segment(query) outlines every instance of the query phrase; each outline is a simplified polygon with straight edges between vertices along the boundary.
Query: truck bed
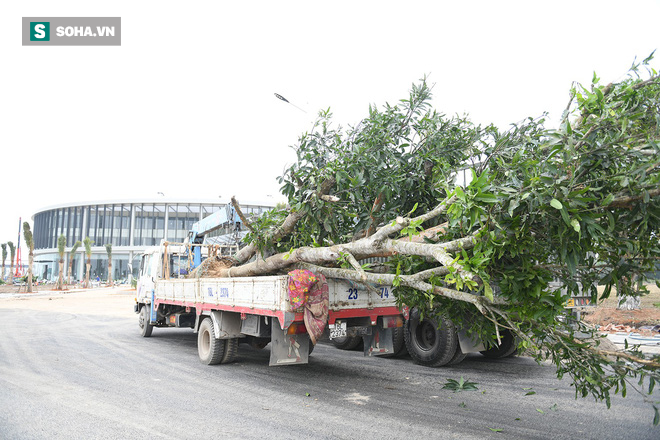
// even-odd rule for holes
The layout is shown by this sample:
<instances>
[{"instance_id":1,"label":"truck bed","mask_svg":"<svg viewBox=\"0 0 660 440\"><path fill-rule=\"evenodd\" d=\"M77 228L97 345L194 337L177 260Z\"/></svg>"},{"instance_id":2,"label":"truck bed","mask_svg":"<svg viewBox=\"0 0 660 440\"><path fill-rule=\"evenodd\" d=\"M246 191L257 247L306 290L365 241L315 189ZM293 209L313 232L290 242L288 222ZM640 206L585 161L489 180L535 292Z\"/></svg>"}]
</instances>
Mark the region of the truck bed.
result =
<instances>
[{"instance_id":1,"label":"truck bed","mask_svg":"<svg viewBox=\"0 0 660 440\"><path fill-rule=\"evenodd\" d=\"M291 309L288 296L288 275L267 276L232 278L210 278L157 280L152 299L156 304L172 304L195 308L198 314L205 310L220 310L279 317L281 323L302 320L301 314ZM378 316L399 314L391 286L379 286L372 291L362 284L340 279L328 279L329 295L329 324L333 324L336 319L371 315L373 324ZM292 314L297 316L286 316Z\"/></svg>"}]
</instances>

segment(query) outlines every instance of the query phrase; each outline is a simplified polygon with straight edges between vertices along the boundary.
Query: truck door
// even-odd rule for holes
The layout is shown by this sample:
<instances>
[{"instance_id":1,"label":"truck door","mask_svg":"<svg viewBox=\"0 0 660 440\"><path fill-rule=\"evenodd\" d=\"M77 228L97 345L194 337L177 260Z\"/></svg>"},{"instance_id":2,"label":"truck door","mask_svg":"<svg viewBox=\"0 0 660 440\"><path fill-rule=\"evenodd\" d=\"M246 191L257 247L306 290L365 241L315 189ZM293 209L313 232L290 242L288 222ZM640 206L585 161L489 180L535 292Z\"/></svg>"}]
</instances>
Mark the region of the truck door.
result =
<instances>
[{"instance_id":1,"label":"truck door","mask_svg":"<svg viewBox=\"0 0 660 440\"><path fill-rule=\"evenodd\" d=\"M154 283L152 267L152 261L154 259L152 254L143 254L141 259L138 283L137 289L138 291L137 297L142 299L150 297L151 292L154 288L155 283Z\"/></svg>"}]
</instances>

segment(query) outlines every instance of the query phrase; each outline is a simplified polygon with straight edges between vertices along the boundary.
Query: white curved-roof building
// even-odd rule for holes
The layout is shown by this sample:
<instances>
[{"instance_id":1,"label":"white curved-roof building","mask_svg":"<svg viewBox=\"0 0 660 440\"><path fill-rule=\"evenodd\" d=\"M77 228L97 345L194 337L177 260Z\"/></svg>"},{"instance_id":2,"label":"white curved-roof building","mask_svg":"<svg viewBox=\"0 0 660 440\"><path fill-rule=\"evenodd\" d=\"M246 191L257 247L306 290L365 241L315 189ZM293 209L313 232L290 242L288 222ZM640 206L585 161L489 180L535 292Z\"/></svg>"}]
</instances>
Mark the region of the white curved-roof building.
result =
<instances>
[{"instance_id":1,"label":"white curved-roof building","mask_svg":"<svg viewBox=\"0 0 660 440\"><path fill-rule=\"evenodd\" d=\"M127 281L136 276L139 268L139 256L146 247L160 244L162 239L174 242L183 242L192 224L220 209L224 209L228 202L220 200L169 199L161 197L146 199L106 200L54 205L41 209L32 216L34 243L34 274L41 280L56 280L59 273L57 242L59 235L66 236L65 276L68 270L69 254L75 241L89 237L94 242L90 275L91 279L108 279L108 261L105 244L112 244L112 260L113 281ZM82 245L73 257L72 279L81 280L84 276L84 249ZM258 215L273 207L274 203L241 203L241 208L246 215Z\"/></svg>"}]
</instances>

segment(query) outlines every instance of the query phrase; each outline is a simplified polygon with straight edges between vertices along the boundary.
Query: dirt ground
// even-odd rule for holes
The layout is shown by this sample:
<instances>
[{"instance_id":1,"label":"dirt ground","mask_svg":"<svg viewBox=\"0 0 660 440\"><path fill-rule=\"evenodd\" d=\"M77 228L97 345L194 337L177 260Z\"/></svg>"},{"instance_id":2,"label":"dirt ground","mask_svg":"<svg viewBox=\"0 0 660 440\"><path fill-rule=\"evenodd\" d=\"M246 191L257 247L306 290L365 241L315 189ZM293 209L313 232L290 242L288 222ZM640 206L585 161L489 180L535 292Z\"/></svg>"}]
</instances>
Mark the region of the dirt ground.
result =
<instances>
[{"instance_id":1,"label":"dirt ground","mask_svg":"<svg viewBox=\"0 0 660 440\"><path fill-rule=\"evenodd\" d=\"M613 290L611 297L603 301L596 307L588 307L582 309L582 318L585 322L603 327L607 327L610 323L614 326L627 326L633 329L638 329L641 327L652 327L660 324L660 290L654 285L648 285L650 293L641 299L641 310L617 310L618 301L615 293Z\"/></svg>"},{"instance_id":2,"label":"dirt ground","mask_svg":"<svg viewBox=\"0 0 660 440\"><path fill-rule=\"evenodd\" d=\"M129 286L103 287L88 289L74 289L62 292L47 290L45 286L37 286L36 292L27 295L23 287L19 292L18 286L11 286L1 285L0 290L0 309L14 309L18 308L45 311L56 309L58 313L68 313L75 314L84 313L90 315L108 315L122 317L131 317L136 316L133 311L135 300L136 291Z\"/></svg>"}]
</instances>

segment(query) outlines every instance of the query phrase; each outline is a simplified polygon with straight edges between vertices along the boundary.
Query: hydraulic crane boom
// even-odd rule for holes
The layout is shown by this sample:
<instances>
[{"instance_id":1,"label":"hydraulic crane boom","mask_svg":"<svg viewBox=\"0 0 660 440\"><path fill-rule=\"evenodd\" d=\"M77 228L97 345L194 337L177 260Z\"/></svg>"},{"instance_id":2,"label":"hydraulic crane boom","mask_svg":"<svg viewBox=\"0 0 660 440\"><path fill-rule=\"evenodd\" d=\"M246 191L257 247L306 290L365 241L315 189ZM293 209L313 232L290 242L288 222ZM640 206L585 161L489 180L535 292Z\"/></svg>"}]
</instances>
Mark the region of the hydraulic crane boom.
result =
<instances>
[{"instance_id":1,"label":"hydraulic crane boom","mask_svg":"<svg viewBox=\"0 0 660 440\"><path fill-rule=\"evenodd\" d=\"M240 230L241 223L240 219L231 204L227 204L224 209L220 209L203 219L193 224L188 235L189 242L192 244L203 244L206 235L218 229L231 225ZM193 246L193 269L201 264L201 246Z\"/></svg>"}]
</instances>

